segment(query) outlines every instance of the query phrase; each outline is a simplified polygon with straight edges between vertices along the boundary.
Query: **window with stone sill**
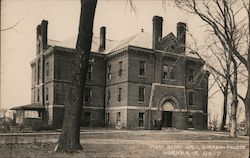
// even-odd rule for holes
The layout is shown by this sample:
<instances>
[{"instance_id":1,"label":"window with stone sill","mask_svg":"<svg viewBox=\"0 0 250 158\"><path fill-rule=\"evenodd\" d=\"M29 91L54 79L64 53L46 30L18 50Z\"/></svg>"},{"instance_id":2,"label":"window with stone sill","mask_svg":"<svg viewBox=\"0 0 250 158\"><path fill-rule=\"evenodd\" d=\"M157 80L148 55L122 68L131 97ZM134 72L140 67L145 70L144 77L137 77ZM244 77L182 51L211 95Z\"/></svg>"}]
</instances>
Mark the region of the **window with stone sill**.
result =
<instances>
[{"instance_id":1,"label":"window with stone sill","mask_svg":"<svg viewBox=\"0 0 250 158\"><path fill-rule=\"evenodd\" d=\"M143 86L139 87L139 95L138 102L145 102L145 87L141 87Z\"/></svg>"},{"instance_id":2,"label":"window with stone sill","mask_svg":"<svg viewBox=\"0 0 250 158\"><path fill-rule=\"evenodd\" d=\"M50 76L49 75L49 62L46 62L46 77Z\"/></svg>"},{"instance_id":3,"label":"window with stone sill","mask_svg":"<svg viewBox=\"0 0 250 158\"><path fill-rule=\"evenodd\" d=\"M111 80L112 76L111 75L111 65L108 65L107 75L107 79L110 80Z\"/></svg>"},{"instance_id":4,"label":"window with stone sill","mask_svg":"<svg viewBox=\"0 0 250 158\"><path fill-rule=\"evenodd\" d=\"M111 90L108 90L107 93L107 104L110 104L111 96Z\"/></svg>"},{"instance_id":5,"label":"window with stone sill","mask_svg":"<svg viewBox=\"0 0 250 158\"><path fill-rule=\"evenodd\" d=\"M93 65L89 65L87 71L87 78L90 80L92 80L92 74L93 70L91 69L93 69Z\"/></svg>"},{"instance_id":6,"label":"window with stone sill","mask_svg":"<svg viewBox=\"0 0 250 158\"><path fill-rule=\"evenodd\" d=\"M110 123L110 113L106 113L106 124L109 125Z\"/></svg>"},{"instance_id":7,"label":"window with stone sill","mask_svg":"<svg viewBox=\"0 0 250 158\"><path fill-rule=\"evenodd\" d=\"M120 61L119 64L118 76L121 77L123 72L122 65L122 61Z\"/></svg>"},{"instance_id":8,"label":"window with stone sill","mask_svg":"<svg viewBox=\"0 0 250 158\"><path fill-rule=\"evenodd\" d=\"M175 74L176 74L175 70L175 66L171 65L163 65L163 79L170 80L175 80Z\"/></svg>"},{"instance_id":9,"label":"window with stone sill","mask_svg":"<svg viewBox=\"0 0 250 158\"><path fill-rule=\"evenodd\" d=\"M194 82L194 69L189 69L188 72L188 81L190 82Z\"/></svg>"},{"instance_id":10,"label":"window with stone sill","mask_svg":"<svg viewBox=\"0 0 250 158\"><path fill-rule=\"evenodd\" d=\"M121 123L121 112L117 112L116 120L118 127Z\"/></svg>"},{"instance_id":11,"label":"window with stone sill","mask_svg":"<svg viewBox=\"0 0 250 158\"><path fill-rule=\"evenodd\" d=\"M118 88L118 101L119 103L122 99L122 88Z\"/></svg>"},{"instance_id":12,"label":"window with stone sill","mask_svg":"<svg viewBox=\"0 0 250 158\"><path fill-rule=\"evenodd\" d=\"M85 92L84 101L86 103L91 103L92 101L92 89L90 88L85 88Z\"/></svg>"},{"instance_id":13,"label":"window with stone sill","mask_svg":"<svg viewBox=\"0 0 250 158\"><path fill-rule=\"evenodd\" d=\"M48 90L49 92L48 87L46 87L45 90L45 101L48 101L49 99Z\"/></svg>"},{"instance_id":14,"label":"window with stone sill","mask_svg":"<svg viewBox=\"0 0 250 158\"><path fill-rule=\"evenodd\" d=\"M37 95L37 102L41 101L40 100L40 90L38 88Z\"/></svg>"},{"instance_id":15,"label":"window with stone sill","mask_svg":"<svg viewBox=\"0 0 250 158\"><path fill-rule=\"evenodd\" d=\"M139 64L139 76L145 76L146 72L146 65L145 61L140 61Z\"/></svg>"},{"instance_id":16,"label":"window with stone sill","mask_svg":"<svg viewBox=\"0 0 250 158\"><path fill-rule=\"evenodd\" d=\"M188 105L193 105L194 103L194 92L189 92L188 95Z\"/></svg>"}]
</instances>

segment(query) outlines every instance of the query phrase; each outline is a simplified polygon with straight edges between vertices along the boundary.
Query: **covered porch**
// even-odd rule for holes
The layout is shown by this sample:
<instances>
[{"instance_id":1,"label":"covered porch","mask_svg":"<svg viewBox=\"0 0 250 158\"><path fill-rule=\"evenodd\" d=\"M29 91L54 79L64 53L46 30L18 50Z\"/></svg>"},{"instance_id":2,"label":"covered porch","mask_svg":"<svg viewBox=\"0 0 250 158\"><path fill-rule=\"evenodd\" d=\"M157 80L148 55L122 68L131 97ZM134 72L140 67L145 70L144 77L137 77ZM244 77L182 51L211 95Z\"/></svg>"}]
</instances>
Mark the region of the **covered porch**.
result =
<instances>
[{"instance_id":1,"label":"covered porch","mask_svg":"<svg viewBox=\"0 0 250 158\"><path fill-rule=\"evenodd\" d=\"M45 113L45 107L38 103L31 103L33 104L29 104L15 107L10 109L11 110L13 110L13 119L14 123L21 125L30 126L31 126L35 124L41 124L46 120L44 119Z\"/></svg>"}]
</instances>

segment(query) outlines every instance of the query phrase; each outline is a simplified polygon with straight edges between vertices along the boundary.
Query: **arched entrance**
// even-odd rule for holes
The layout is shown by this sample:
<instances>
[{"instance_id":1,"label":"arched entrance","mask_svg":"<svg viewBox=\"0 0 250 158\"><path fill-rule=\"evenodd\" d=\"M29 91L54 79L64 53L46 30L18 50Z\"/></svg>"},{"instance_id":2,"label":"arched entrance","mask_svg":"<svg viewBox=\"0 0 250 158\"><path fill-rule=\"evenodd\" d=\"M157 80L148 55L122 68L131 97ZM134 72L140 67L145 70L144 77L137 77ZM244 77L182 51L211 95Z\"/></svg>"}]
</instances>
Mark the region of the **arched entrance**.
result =
<instances>
[{"instance_id":1,"label":"arched entrance","mask_svg":"<svg viewBox=\"0 0 250 158\"><path fill-rule=\"evenodd\" d=\"M171 127L173 126L172 121L173 123L172 119L172 116L174 109L175 106L173 101L171 100L166 100L162 105L162 127Z\"/></svg>"}]
</instances>

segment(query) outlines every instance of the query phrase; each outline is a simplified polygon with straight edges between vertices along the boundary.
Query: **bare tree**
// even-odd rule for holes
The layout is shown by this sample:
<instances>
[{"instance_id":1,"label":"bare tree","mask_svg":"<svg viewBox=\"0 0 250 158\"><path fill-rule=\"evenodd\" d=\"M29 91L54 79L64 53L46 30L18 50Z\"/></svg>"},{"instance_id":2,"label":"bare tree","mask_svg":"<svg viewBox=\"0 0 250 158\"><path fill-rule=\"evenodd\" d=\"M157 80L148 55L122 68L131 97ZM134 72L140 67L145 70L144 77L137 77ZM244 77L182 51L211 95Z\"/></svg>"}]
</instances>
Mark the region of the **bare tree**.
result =
<instances>
[{"instance_id":1,"label":"bare tree","mask_svg":"<svg viewBox=\"0 0 250 158\"><path fill-rule=\"evenodd\" d=\"M6 112L7 114L8 109L4 108L0 108L0 112L2 115L4 119L6 116Z\"/></svg>"},{"instance_id":2,"label":"bare tree","mask_svg":"<svg viewBox=\"0 0 250 158\"><path fill-rule=\"evenodd\" d=\"M250 15L249 6L249 0L247 4L247 2L243 0L242 1L230 0L175 0L176 5L181 8L193 14L198 15L199 18L209 26L211 33L213 33L217 39L220 45L225 51L232 62L231 68L233 73L229 81L229 85L232 92L232 98L231 111L232 119L235 119L238 102L237 84L238 78L237 79L238 72L237 68L238 62L242 63L248 71L248 85L247 92L244 98L245 110L247 129L247 135L249 135L249 116L250 96L249 87L250 62L249 57L250 59L249 33L250 29L249 22L249 13ZM232 122L230 134L231 137L236 137L235 132L233 127L235 126L236 120L230 121ZM242 13L247 13L248 16L242 16Z\"/></svg>"},{"instance_id":3,"label":"bare tree","mask_svg":"<svg viewBox=\"0 0 250 158\"><path fill-rule=\"evenodd\" d=\"M74 60L72 66L72 78L73 76L71 90L69 96L69 104L65 105L65 109L63 125L61 134L59 138L58 143L55 150L59 152L72 152L83 149L80 143L80 125L82 109L86 79L86 74L89 61L89 57L91 49L92 38L93 34L93 26L95 11L97 3L97 0L81 0L81 8L79 25L79 29L76 47L76 50L74 54Z\"/></svg>"}]
</instances>

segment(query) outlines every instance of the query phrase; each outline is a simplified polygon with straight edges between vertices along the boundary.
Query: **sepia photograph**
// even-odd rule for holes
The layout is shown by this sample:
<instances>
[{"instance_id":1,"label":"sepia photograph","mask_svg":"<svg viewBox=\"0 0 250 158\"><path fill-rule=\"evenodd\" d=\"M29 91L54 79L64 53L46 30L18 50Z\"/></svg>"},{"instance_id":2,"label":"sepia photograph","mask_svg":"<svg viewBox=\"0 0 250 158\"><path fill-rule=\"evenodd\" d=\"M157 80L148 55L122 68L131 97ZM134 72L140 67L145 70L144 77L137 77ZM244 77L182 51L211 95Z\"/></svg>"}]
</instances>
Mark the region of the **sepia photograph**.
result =
<instances>
[{"instance_id":1,"label":"sepia photograph","mask_svg":"<svg viewBox=\"0 0 250 158\"><path fill-rule=\"evenodd\" d=\"M250 66L250 0L0 0L0 51L0 158L53 158L108 157L191 158L249 158L249 154Z\"/></svg>"}]
</instances>

